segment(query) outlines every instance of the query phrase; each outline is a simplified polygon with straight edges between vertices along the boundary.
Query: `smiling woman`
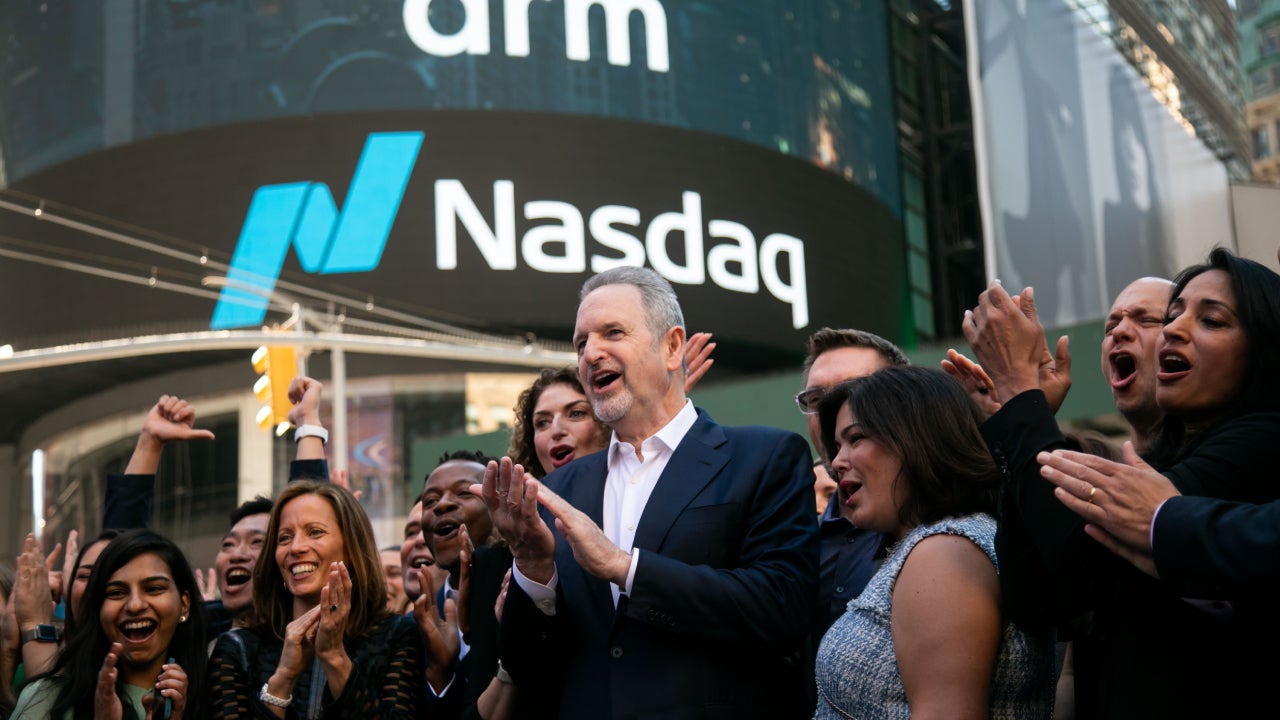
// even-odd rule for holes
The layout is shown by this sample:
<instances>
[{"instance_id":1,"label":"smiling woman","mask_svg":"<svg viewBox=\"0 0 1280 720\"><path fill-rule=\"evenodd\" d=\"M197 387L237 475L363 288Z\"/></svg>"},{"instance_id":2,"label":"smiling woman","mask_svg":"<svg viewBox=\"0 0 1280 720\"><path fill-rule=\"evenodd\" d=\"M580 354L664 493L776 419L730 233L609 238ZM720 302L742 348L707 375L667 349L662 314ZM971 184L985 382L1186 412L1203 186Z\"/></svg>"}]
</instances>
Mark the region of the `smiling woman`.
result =
<instances>
[{"instance_id":1,"label":"smiling woman","mask_svg":"<svg viewBox=\"0 0 1280 720\"><path fill-rule=\"evenodd\" d=\"M253 592L258 621L254 626L221 635L210 658L212 718L277 717L342 717L413 718L421 711L421 640L411 618L388 613L385 582L369 518L349 490L333 484L302 481L289 485L276 500L269 519L264 546L254 569Z\"/></svg>"},{"instance_id":2,"label":"smiling woman","mask_svg":"<svg viewBox=\"0 0 1280 720\"><path fill-rule=\"evenodd\" d=\"M202 719L205 671L204 611L192 571L181 551L169 540L148 530L132 530L121 534L104 546L86 585L81 609L98 608L96 623L85 612L59 657L53 673L25 687L12 716L67 718L147 716L149 708L158 719L166 709L171 720Z\"/></svg>"},{"instance_id":3,"label":"smiling woman","mask_svg":"<svg viewBox=\"0 0 1280 720\"><path fill-rule=\"evenodd\" d=\"M541 478L572 460L604 449L609 443L610 429L596 418L583 390L575 368L543 369L531 386L522 392L514 409L515 417L509 456L536 478Z\"/></svg>"}]
</instances>

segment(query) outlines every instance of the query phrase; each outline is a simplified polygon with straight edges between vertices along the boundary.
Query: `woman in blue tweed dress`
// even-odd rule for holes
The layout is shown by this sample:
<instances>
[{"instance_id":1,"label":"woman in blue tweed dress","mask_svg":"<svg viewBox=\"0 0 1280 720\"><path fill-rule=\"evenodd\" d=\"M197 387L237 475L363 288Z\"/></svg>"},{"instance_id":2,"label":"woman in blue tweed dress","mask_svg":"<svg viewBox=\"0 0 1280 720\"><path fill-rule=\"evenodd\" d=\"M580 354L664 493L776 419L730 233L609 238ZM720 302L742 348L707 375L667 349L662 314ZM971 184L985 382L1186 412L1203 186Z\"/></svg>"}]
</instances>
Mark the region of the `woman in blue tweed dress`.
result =
<instances>
[{"instance_id":1,"label":"woman in blue tweed dress","mask_svg":"<svg viewBox=\"0 0 1280 720\"><path fill-rule=\"evenodd\" d=\"M1051 718L1054 685L1052 637L1031 635L1003 619L994 545L994 513L1000 477L978 431L976 410L960 384L941 371L915 367L893 367L839 386L826 395L819 407L823 442L857 526L888 534L896 540L881 568L824 637L817 656L818 718Z\"/></svg>"}]
</instances>

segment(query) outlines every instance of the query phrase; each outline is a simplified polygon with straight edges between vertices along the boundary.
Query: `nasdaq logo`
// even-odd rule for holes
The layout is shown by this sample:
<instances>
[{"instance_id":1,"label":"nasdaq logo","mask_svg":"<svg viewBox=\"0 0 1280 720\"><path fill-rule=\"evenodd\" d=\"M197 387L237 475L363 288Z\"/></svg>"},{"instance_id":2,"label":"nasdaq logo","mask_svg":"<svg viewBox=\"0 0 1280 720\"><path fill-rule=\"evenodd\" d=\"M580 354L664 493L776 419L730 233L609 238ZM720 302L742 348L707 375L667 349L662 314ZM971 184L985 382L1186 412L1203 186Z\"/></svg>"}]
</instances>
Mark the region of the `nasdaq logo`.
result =
<instances>
[{"instance_id":1,"label":"nasdaq logo","mask_svg":"<svg viewBox=\"0 0 1280 720\"><path fill-rule=\"evenodd\" d=\"M692 190L679 191L680 207L645 218L637 206L613 203L587 209L558 198L524 198L511 178L492 181L492 210L481 208L461 179L433 179L435 216L435 270L459 270L459 248L469 241L490 271L514 271L521 265L541 274L598 273L617 266L650 266L673 283L698 286L707 283L738 293L757 295L763 290L790 307L794 329L809 325L809 314L804 241L784 233L761 236L734 220L704 216L702 193ZM266 185L254 194L211 325L214 330L261 325L290 246L305 271L319 274L368 272L377 269L425 136L420 132L372 133L368 138L340 213L327 184L315 182ZM518 216L535 224L521 228ZM673 255L670 244L680 246Z\"/></svg>"},{"instance_id":2,"label":"nasdaq logo","mask_svg":"<svg viewBox=\"0 0 1280 720\"><path fill-rule=\"evenodd\" d=\"M289 248L293 248L304 271L321 274L367 272L377 268L424 138L422 132L371 133L366 142L340 212L328 186L319 182L302 182L262 186L254 193L211 324L212 330L261 325Z\"/></svg>"}]
</instances>

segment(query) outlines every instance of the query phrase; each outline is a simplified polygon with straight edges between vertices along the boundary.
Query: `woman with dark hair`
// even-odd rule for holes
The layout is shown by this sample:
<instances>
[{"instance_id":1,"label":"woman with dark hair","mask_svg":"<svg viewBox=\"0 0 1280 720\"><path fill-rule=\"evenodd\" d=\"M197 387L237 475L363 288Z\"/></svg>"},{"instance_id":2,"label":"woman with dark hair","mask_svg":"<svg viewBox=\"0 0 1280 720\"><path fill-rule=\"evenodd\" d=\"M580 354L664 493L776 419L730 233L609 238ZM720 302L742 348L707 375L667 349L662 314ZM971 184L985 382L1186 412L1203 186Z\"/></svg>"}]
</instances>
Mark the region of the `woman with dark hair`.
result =
<instances>
[{"instance_id":1,"label":"woman with dark hair","mask_svg":"<svg viewBox=\"0 0 1280 720\"><path fill-rule=\"evenodd\" d=\"M125 531L107 544L98 557L79 608L82 615L59 655L52 674L26 685L14 710L14 716L84 719L162 717L187 720L203 717L206 620L194 575L183 553L173 542L147 529ZM90 607L97 611L97 618L88 617Z\"/></svg>"},{"instance_id":2,"label":"woman with dark hair","mask_svg":"<svg viewBox=\"0 0 1280 720\"><path fill-rule=\"evenodd\" d=\"M1050 718L1054 685L1052 638L1046 633L1034 637L1002 617L994 541L999 474L978 433L978 411L962 387L945 372L918 367L891 367L835 387L822 400L818 408L824 447L856 526L885 534L895 542L880 569L823 638L816 661L819 718L993 717Z\"/></svg>"},{"instance_id":3,"label":"woman with dark hair","mask_svg":"<svg viewBox=\"0 0 1280 720\"><path fill-rule=\"evenodd\" d=\"M265 540L253 573L254 607L259 619L253 627L229 631L218 638L211 657L210 703L212 718L416 718L422 709L422 643L412 617L389 614L382 569L369 518L349 490L333 484L301 481L290 484L277 498L272 509Z\"/></svg>"},{"instance_id":4,"label":"woman with dark hair","mask_svg":"<svg viewBox=\"0 0 1280 720\"><path fill-rule=\"evenodd\" d=\"M1272 667L1253 662L1251 649L1280 644L1280 625L1270 604L1231 597L1231 604L1188 601L1090 538L1083 521L1055 498L1053 484L1067 477L1087 505L1108 500L1103 473L1137 484L1144 473L1160 473L1178 493L1260 504L1280 497L1274 474L1280 463L1280 274L1218 247L1207 260L1178 274L1158 343L1156 400L1165 417L1144 463L1126 442L1123 464L1065 450L1063 438L1036 385L1037 367L1029 357L1041 331L1021 309L1029 307L1025 295L1018 309L997 286L985 292L966 332L982 363L1009 401L981 428L988 445L1007 474L1000 527L1021 529L1022 536L998 539L1008 612L1026 621L1065 626L1088 617L1092 629L1073 638L1077 710L1084 714L1111 717L1240 717L1254 714L1272 679Z\"/></svg>"},{"instance_id":5,"label":"woman with dark hair","mask_svg":"<svg viewBox=\"0 0 1280 720\"><path fill-rule=\"evenodd\" d=\"M608 446L611 430L596 418L583 390L575 368L544 369L532 385L521 393L514 409L515 419L508 456L536 478L541 478L576 458L602 450Z\"/></svg>"},{"instance_id":6,"label":"woman with dark hair","mask_svg":"<svg viewBox=\"0 0 1280 720\"><path fill-rule=\"evenodd\" d=\"M1160 369L1155 400L1165 415L1149 454L1154 466L1169 466L1187 453L1203 432L1224 421L1252 413L1280 411L1280 276L1261 264L1235 255L1222 247L1214 249L1206 263L1190 266L1177 275L1166 315L1166 325L1156 349Z\"/></svg>"}]
</instances>

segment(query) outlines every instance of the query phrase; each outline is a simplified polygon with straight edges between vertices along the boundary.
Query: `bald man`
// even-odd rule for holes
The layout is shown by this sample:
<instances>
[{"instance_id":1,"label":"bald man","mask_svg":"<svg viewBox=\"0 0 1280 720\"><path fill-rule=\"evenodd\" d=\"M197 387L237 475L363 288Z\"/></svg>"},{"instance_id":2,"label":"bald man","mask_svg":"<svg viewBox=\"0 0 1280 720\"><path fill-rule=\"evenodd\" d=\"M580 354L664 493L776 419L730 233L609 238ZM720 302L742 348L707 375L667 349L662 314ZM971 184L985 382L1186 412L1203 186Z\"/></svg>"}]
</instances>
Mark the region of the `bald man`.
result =
<instances>
[{"instance_id":1,"label":"bald man","mask_svg":"<svg viewBox=\"0 0 1280 720\"><path fill-rule=\"evenodd\" d=\"M1157 363L1156 345L1160 337L1173 283L1161 278L1145 277L1132 282L1116 298L1107 315L1101 347L1102 371L1111 391L1117 409L1131 426L1130 438L1139 454L1144 453L1162 416L1155 400Z\"/></svg>"}]
</instances>

